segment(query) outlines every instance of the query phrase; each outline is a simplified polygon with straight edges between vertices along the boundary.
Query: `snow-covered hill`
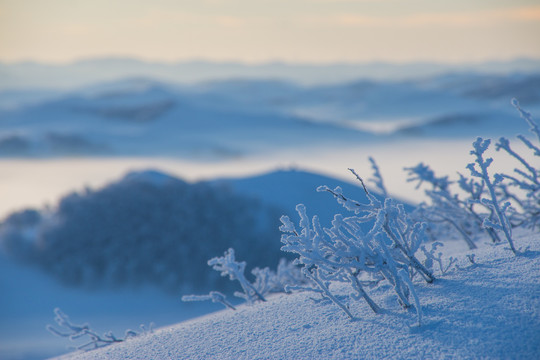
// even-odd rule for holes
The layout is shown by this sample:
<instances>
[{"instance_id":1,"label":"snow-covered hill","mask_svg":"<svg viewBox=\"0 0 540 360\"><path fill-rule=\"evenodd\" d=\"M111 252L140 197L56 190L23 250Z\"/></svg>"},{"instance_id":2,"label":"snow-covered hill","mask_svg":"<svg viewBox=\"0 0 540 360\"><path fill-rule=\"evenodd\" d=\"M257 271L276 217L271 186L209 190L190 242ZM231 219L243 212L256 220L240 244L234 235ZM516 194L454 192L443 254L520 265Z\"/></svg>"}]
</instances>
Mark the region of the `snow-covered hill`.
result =
<instances>
[{"instance_id":1,"label":"snow-covered hill","mask_svg":"<svg viewBox=\"0 0 540 360\"><path fill-rule=\"evenodd\" d=\"M64 360L119 359L448 359L537 359L540 354L540 278L537 273L540 266L540 245L537 234L522 234L516 238L516 245L521 248L521 254L515 257L505 244L495 246L487 243L474 252L476 256L474 265L465 257L472 252L450 247L457 244L447 244L446 256L452 255L458 258L458 265L431 285L416 284L425 317L423 326L414 325L414 315L399 308L385 289L380 289L374 298L384 304L385 312L379 315L373 314L364 302L355 302L347 304L357 318L352 321L335 305L327 302L314 302L310 293L283 294L271 298L265 303L239 307L237 311L227 310L157 330L153 333L130 339L125 342L93 351L72 353L60 358Z\"/></svg>"}]
</instances>

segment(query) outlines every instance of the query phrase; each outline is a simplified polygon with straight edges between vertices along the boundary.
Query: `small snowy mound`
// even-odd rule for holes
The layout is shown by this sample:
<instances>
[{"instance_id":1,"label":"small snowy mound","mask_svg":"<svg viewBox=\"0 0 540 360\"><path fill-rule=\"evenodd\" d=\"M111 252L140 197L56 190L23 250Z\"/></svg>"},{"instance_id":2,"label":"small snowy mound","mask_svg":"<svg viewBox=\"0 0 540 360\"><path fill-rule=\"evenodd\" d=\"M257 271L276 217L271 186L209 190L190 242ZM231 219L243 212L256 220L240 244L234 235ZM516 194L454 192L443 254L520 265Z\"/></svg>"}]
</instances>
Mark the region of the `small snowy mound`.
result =
<instances>
[{"instance_id":1,"label":"small snowy mound","mask_svg":"<svg viewBox=\"0 0 540 360\"><path fill-rule=\"evenodd\" d=\"M271 297L266 303L259 303L253 306L240 306L237 311L227 310L158 330L152 333L129 339L122 343L92 351L68 354L58 359L307 359L424 359L428 358L485 359L532 359L540 356L540 259L540 243L536 234L516 236L516 246L522 250L520 256L514 256L505 244L495 245L486 243L474 252L475 256L472 263L467 256L472 252L454 251L451 255L458 258L458 265L431 285L418 283L417 289L424 312L424 324L419 327L414 325L415 320L414 309L409 312L400 309L388 289L379 288L373 296L385 309L383 314L375 315L363 301L350 302L348 306L357 319L352 321L333 303L312 300L314 293L298 293Z\"/></svg>"},{"instance_id":2,"label":"small snowy mound","mask_svg":"<svg viewBox=\"0 0 540 360\"><path fill-rule=\"evenodd\" d=\"M164 173L160 171L156 170L145 170L143 171L133 171L127 174L123 179L123 181L130 181L134 182L145 183L156 186L162 186L169 183L179 183L186 184L183 180Z\"/></svg>"}]
</instances>

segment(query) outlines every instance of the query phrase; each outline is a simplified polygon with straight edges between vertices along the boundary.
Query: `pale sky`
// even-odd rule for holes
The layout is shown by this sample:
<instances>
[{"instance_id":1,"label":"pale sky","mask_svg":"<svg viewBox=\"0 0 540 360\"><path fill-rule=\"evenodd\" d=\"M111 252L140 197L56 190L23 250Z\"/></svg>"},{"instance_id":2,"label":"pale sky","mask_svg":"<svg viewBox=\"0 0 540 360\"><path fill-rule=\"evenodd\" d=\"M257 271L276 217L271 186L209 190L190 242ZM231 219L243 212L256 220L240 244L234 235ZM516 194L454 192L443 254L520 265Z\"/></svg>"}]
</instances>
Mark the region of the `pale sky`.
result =
<instances>
[{"instance_id":1,"label":"pale sky","mask_svg":"<svg viewBox=\"0 0 540 360\"><path fill-rule=\"evenodd\" d=\"M27 60L60 63L95 57L125 56L167 62L200 59L218 61L238 61L252 63L275 61L316 63L381 61L398 62L412 61L471 62L490 60L505 60L520 57L540 58L540 0L148 0L0 0L0 61L9 62Z\"/></svg>"}]
</instances>

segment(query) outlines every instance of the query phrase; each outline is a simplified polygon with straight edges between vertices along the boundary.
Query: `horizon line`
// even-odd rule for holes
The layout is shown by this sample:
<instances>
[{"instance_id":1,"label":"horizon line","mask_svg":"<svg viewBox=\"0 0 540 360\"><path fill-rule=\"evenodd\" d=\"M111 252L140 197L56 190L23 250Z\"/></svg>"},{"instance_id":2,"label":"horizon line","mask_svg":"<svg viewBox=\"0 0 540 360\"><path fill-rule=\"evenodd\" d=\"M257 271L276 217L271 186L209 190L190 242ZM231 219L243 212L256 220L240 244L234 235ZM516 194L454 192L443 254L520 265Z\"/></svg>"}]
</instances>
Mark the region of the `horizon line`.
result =
<instances>
[{"instance_id":1,"label":"horizon line","mask_svg":"<svg viewBox=\"0 0 540 360\"><path fill-rule=\"evenodd\" d=\"M101 56L82 57L65 61L38 60L32 59L8 60L0 59L0 64L5 65L14 65L31 64L51 66L68 66L88 62L111 61L131 61L145 64L174 65L197 63L250 66L254 67L272 65L301 66L311 66L315 67L334 66L338 65L345 66L381 65L404 66L418 64L425 64L445 66L464 66L488 64L500 64L523 61L540 62L540 57L522 56L518 56L510 58L496 58L480 60L456 61L445 61L424 59L412 60L396 60L394 61L386 59L363 60L321 61L294 61L279 59L271 59L259 61L249 61L238 59L229 59L225 60L221 59L197 58L170 60L162 60L130 55L105 55Z\"/></svg>"}]
</instances>

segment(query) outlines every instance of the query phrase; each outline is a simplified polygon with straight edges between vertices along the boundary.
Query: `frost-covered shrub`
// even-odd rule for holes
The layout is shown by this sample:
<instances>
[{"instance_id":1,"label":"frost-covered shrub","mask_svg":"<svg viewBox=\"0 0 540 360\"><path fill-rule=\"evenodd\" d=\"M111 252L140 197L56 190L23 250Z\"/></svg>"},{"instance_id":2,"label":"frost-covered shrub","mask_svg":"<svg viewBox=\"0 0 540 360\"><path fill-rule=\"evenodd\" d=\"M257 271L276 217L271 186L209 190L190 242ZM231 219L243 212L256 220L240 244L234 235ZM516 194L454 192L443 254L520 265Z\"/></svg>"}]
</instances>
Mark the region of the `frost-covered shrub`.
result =
<instances>
[{"instance_id":1,"label":"frost-covered shrub","mask_svg":"<svg viewBox=\"0 0 540 360\"><path fill-rule=\"evenodd\" d=\"M433 274L417 259L416 254L425 238L425 224L413 221L405 211L403 206L389 197L382 203L363 186L369 203L360 203L345 196L340 188L332 189L322 185L317 191L331 193L341 205L354 215L347 217L336 214L331 227L325 228L320 224L319 218L315 216L310 220L304 205L300 204L296 208L300 217L299 230L287 216L282 216L282 250L296 254L298 258L294 262L303 266L302 270L305 276L313 281L313 286L293 287L313 291L330 300L340 307L349 317L355 318L349 309L332 290L332 282L348 283L354 291L353 299L363 299L375 313L380 313L380 308L369 296L369 288L377 286L383 282L390 283L400 304L406 308L411 306L411 296L415 305L419 324L422 317L421 307L412 282L413 277L418 274L428 283L434 280ZM370 230L366 232L361 229L365 223L371 224ZM362 179L351 170L363 185Z\"/></svg>"},{"instance_id":2,"label":"frost-covered shrub","mask_svg":"<svg viewBox=\"0 0 540 360\"><path fill-rule=\"evenodd\" d=\"M502 197L511 202L514 208L510 215L510 222L512 226L524 226L531 229L540 228L540 168L534 166L528 163L523 156L519 154L512 148L509 140L503 137L501 137L495 146L497 151L503 150L517 161L519 167L514 169L513 174L500 174L504 179L508 180L508 185L503 185L499 186L498 190ZM523 135L519 135L518 139L531 151L533 156L540 157L540 127L536 123L530 113L522 109L516 99L512 99L512 104L518 111L523 119L527 122L530 127L530 132L536 137L537 145ZM525 193L525 197L519 197L510 191L508 187L517 189Z\"/></svg>"},{"instance_id":3,"label":"frost-covered shrub","mask_svg":"<svg viewBox=\"0 0 540 360\"><path fill-rule=\"evenodd\" d=\"M126 330L125 334L123 338L118 338L110 331L102 335L102 336L90 328L89 324L78 325L71 322L68 316L62 312L59 308L54 309L55 316L55 320L58 326L62 327L61 331L50 325L47 325L46 329L54 335L67 338L71 341L75 342L81 339L85 340L82 344L76 345L74 349L86 351L104 347L115 343L122 342L130 338L143 334L152 332L153 324L152 324L147 328L143 325L141 325L141 331L137 332L132 330Z\"/></svg>"},{"instance_id":4,"label":"frost-covered shrub","mask_svg":"<svg viewBox=\"0 0 540 360\"><path fill-rule=\"evenodd\" d=\"M181 300L185 302L200 301L211 301L215 303L220 303L226 307L236 311L236 308L227 300L226 295L220 292L216 291L210 291L208 295L184 295Z\"/></svg>"},{"instance_id":5,"label":"frost-covered shrub","mask_svg":"<svg viewBox=\"0 0 540 360\"><path fill-rule=\"evenodd\" d=\"M238 262L235 259L234 249L230 248L222 257L215 257L209 260L208 263L213 269L220 272L221 276L227 277L228 276L230 280L237 280L242 288L243 292L235 292L235 296L242 298L249 304L251 304L258 300L263 301L267 301L264 297L246 278L244 273L246 265L246 261Z\"/></svg>"},{"instance_id":6,"label":"frost-covered shrub","mask_svg":"<svg viewBox=\"0 0 540 360\"><path fill-rule=\"evenodd\" d=\"M8 218L2 226L1 240L11 255L38 265L67 284L100 287L151 283L175 292L181 287L207 289L217 285L224 286L229 285L216 275L205 272L205 264L209 253L221 253L232 246L238 249L238 255L250 262L265 266L277 263L281 255L278 243L272 240L279 236L279 211L262 205L257 201L216 186L202 183L189 184L177 179L171 179L158 183L128 178L102 189L70 194L62 199L56 208L46 215L24 216L28 221L21 223L19 215Z\"/></svg>"},{"instance_id":7,"label":"frost-covered shrub","mask_svg":"<svg viewBox=\"0 0 540 360\"><path fill-rule=\"evenodd\" d=\"M208 263L213 269L220 272L221 276L228 277L233 281L238 281L243 291L234 293L235 296L242 299L250 305L257 301L266 301L265 296L272 293L284 292L287 286L296 286L308 283L308 280L303 276L298 267L284 259L280 260L276 271L272 271L268 267L262 268L254 268L251 273L255 278L255 282L250 282L245 275L246 262L236 262L234 249L231 248L226 251L222 257L216 257L209 260ZM235 308L227 299L223 293L216 291L212 291L207 295L186 295L182 297L182 301L210 301L222 304L228 308L235 310Z\"/></svg>"},{"instance_id":8,"label":"frost-covered shrub","mask_svg":"<svg viewBox=\"0 0 540 360\"><path fill-rule=\"evenodd\" d=\"M512 227L525 226L532 229L540 227L540 170L530 164L512 148L508 139L501 137L496 145L496 151L503 150L517 161L520 167L513 170L515 174L496 173L490 176L490 166L493 162L493 158L485 158L485 154L490 145L490 141L479 138L474 142L471 153L474 157L474 162L467 165L471 178L459 173L459 179L455 182L449 180L447 176L438 178L429 167L423 164L408 168L409 181L417 181L417 188L426 183L432 186L424 191L429 198L429 203L421 203L413 215L428 223L428 232L432 239L436 240L456 231L467 243L471 249L476 247L473 240L479 233L484 232L495 242L501 241L500 232L504 236L512 251L516 252L512 237ZM512 103L529 125L532 133L540 140L540 129L532 118L531 114L520 108L519 103L513 98ZM517 137L536 157L540 156L540 148L521 134ZM451 187L456 183L462 195L452 192Z\"/></svg>"},{"instance_id":9,"label":"frost-covered shrub","mask_svg":"<svg viewBox=\"0 0 540 360\"><path fill-rule=\"evenodd\" d=\"M300 268L291 261L281 258L276 270L274 271L267 267L261 269L257 267L252 270L255 280L253 284L256 289L262 294L265 295L273 293L287 292L287 289L293 286L299 286L307 284L310 282L303 274Z\"/></svg>"},{"instance_id":10,"label":"frost-covered shrub","mask_svg":"<svg viewBox=\"0 0 540 360\"><path fill-rule=\"evenodd\" d=\"M447 238L455 232L465 241L470 249L476 249L474 238L483 232L487 233L495 243L501 240L494 228L484 226L485 221L492 219L496 214L489 204L481 200L486 191L486 182L481 179L477 181L473 178L468 178L458 172L459 178L458 182L449 180L448 176L437 177L432 169L428 166L421 163L414 167L405 168L409 176L408 181L417 181L417 189L424 184L429 184L430 188L423 190L429 199L429 203L423 202L415 209L413 216L427 223L431 240L437 240L442 237ZM456 184L464 195L460 195L452 191L451 186Z\"/></svg>"},{"instance_id":11,"label":"frost-covered shrub","mask_svg":"<svg viewBox=\"0 0 540 360\"><path fill-rule=\"evenodd\" d=\"M246 261L236 262L234 249L231 248L226 251L222 257L215 257L209 260L208 263L213 269L220 272L221 276L227 277L228 276L231 281L238 281L243 291L244 292L235 292L234 295L245 300L248 304L252 304L256 301L266 301L263 295L259 292L257 288L247 280L244 273L245 273ZM219 292L213 291L206 295L188 295L182 297L182 301L201 301L210 300L214 302L219 302L228 307L234 310L235 308L226 300L226 296Z\"/></svg>"}]
</instances>

